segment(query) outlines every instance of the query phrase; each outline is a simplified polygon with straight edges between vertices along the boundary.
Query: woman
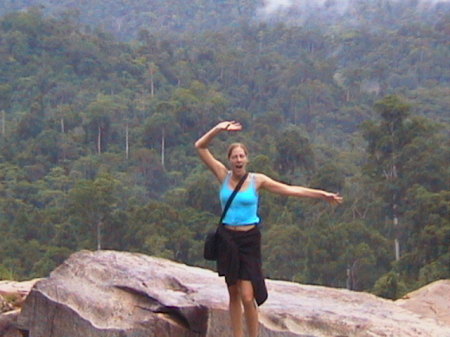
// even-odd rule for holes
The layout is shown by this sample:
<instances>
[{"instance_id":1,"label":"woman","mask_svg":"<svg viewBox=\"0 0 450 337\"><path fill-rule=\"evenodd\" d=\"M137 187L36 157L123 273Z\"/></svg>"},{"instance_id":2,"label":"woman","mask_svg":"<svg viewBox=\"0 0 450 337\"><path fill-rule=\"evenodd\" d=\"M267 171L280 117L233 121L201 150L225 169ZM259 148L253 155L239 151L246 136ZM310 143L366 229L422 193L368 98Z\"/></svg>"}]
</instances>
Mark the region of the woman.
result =
<instances>
[{"instance_id":1,"label":"woman","mask_svg":"<svg viewBox=\"0 0 450 337\"><path fill-rule=\"evenodd\" d=\"M219 247L218 268L219 275L224 276L228 287L229 297L229 309L233 333L233 337L243 337L242 308L245 318L248 332L250 337L257 337L259 324L257 307L268 298L261 269L261 246L260 233L258 228L259 218L257 213L258 199L258 191L263 190L286 196L305 197L322 199L332 204L338 204L342 202L342 197L337 194L315 189L289 185L276 181L261 173L249 173L231 205L223 221L223 226L219 226ZM228 152L228 158L230 170L213 156L207 147L215 136L224 131L239 131L243 129L240 123L233 121L224 121L219 123L196 141L195 146L200 157L221 183L220 200L223 207L230 195L242 177L247 174L248 154L247 148L243 144L235 143L230 146Z\"/></svg>"}]
</instances>

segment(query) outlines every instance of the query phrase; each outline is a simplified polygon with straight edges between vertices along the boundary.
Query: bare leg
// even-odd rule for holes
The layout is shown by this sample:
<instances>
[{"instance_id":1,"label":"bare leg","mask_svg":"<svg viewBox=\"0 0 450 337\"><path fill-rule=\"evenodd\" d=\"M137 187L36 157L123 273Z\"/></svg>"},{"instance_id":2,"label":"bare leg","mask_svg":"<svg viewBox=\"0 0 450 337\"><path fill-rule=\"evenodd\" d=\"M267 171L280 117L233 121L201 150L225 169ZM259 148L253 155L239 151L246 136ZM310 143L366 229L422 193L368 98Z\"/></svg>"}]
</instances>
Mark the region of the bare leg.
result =
<instances>
[{"instance_id":1,"label":"bare leg","mask_svg":"<svg viewBox=\"0 0 450 337\"><path fill-rule=\"evenodd\" d=\"M255 301L253 287L251 281L245 280L239 280L238 283L240 291L241 300L243 305L247 328L250 337L257 337L259 332L258 309Z\"/></svg>"},{"instance_id":2,"label":"bare leg","mask_svg":"<svg viewBox=\"0 0 450 337\"><path fill-rule=\"evenodd\" d=\"M229 309L232 329L233 333L233 337L243 337L242 311L242 307L241 296L240 292L239 283L228 287L229 295Z\"/></svg>"}]
</instances>

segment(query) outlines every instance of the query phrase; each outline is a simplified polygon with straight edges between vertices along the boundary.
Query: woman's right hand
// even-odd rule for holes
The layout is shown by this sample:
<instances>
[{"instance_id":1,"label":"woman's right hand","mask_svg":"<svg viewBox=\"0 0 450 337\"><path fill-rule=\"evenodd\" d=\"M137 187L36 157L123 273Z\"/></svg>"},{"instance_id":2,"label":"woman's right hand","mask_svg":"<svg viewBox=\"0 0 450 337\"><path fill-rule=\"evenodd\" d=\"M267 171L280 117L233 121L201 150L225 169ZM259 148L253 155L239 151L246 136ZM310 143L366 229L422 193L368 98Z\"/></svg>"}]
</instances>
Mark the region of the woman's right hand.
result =
<instances>
[{"instance_id":1,"label":"woman's right hand","mask_svg":"<svg viewBox=\"0 0 450 337\"><path fill-rule=\"evenodd\" d=\"M242 126L239 122L233 121L224 121L222 122L221 122L216 125L216 129L218 129L222 131L238 131L242 130Z\"/></svg>"}]
</instances>

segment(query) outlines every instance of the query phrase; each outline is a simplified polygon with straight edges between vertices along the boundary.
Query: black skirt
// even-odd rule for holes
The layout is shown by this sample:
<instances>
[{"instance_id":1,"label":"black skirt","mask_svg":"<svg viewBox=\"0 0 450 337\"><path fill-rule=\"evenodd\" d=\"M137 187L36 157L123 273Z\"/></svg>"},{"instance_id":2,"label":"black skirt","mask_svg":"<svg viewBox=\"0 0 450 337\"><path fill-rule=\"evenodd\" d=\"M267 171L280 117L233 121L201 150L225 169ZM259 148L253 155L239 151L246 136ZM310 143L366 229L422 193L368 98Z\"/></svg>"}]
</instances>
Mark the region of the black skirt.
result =
<instances>
[{"instance_id":1,"label":"black skirt","mask_svg":"<svg viewBox=\"0 0 450 337\"><path fill-rule=\"evenodd\" d=\"M219 276L225 276L225 281L228 286L234 285L239 280L250 280L253 286L255 299L258 305L262 304L267 300L268 295L262 270L261 245L261 234L259 228L256 226L250 230L246 231L235 231L227 229L225 226L219 226L217 231L218 235L218 242L219 252L217 262L217 268Z\"/></svg>"}]
</instances>

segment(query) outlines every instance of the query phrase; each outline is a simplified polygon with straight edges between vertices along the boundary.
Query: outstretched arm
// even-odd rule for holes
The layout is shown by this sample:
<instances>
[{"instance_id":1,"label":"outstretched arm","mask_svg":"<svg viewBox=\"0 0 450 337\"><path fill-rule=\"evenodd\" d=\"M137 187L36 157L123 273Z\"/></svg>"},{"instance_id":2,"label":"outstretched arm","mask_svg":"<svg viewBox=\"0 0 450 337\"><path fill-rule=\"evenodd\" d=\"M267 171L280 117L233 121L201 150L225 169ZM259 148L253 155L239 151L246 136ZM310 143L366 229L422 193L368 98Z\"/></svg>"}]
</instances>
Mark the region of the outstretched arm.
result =
<instances>
[{"instance_id":1,"label":"outstretched arm","mask_svg":"<svg viewBox=\"0 0 450 337\"><path fill-rule=\"evenodd\" d=\"M257 180L258 188L267 190L267 191L281 195L287 196L302 197L316 198L324 200L328 202L333 205L336 205L342 203L343 199L338 193L334 193L328 192L321 190L308 188L300 186L294 186L282 183L272 179L264 174L257 174Z\"/></svg>"},{"instance_id":2,"label":"outstretched arm","mask_svg":"<svg viewBox=\"0 0 450 337\"><path fill-rule=\"evenodd\" d=\"M213 138L220 133L224 131L239 131L243 128L240 123L233 121L224 121L219 123L211 129L201 137L195 142L195 146L199 155L202 160L219 180L219 181L223 181L227 173L227 169L224 164L219 161L213 156L208 147Z\"/></svg>"}]
</instances>

